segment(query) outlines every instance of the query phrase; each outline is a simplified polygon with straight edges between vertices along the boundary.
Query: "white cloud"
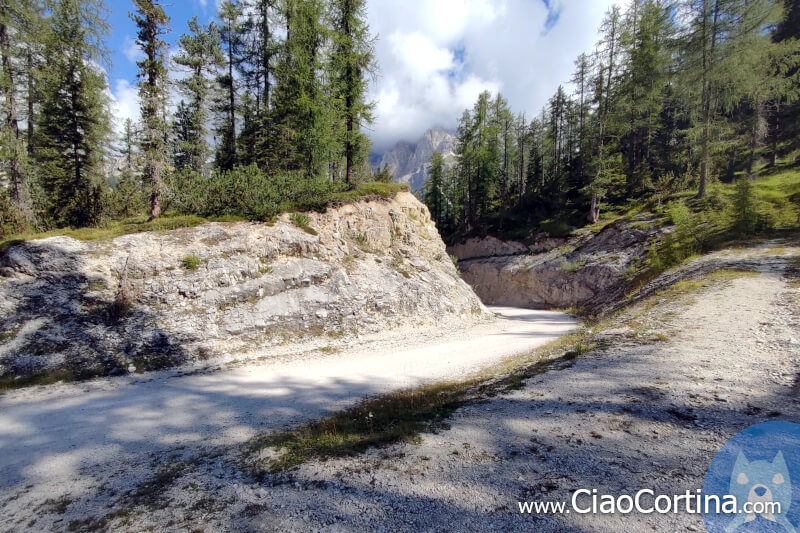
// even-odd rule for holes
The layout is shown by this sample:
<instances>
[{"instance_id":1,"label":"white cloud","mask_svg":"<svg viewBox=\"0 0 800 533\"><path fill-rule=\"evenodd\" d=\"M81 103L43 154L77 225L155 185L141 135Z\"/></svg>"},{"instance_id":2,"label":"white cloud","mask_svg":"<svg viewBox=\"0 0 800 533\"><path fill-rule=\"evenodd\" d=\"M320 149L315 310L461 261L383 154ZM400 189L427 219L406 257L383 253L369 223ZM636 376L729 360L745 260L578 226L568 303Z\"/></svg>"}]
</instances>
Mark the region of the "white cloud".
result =
<instances>
[{"instance_id":1,"label":"white cloud","mask_svg":"<svg viewBox=\"0 0 800 533\"><path fill-rule=\"evenodd\" d=\"M123 131L125 120L130 119L134 121L138 121L140 117L140 110L138 92L138 87L127 80L123 79L117 79L111 91L111 107L114 131L119 135Z\"/></svg>"},{"instance_id":2,"label":"white cloud","mask_svg":"<svg viewBox=\"0 0 800 533\"><path fill-rule=\"evenodd\" d=\"M123 45L123 53L130 62L135 63L143 59L144 57L144 53L141 49L136 42L136 40L126 35Z\"/></svg>"},{"instance_id":3,"label":"white cloud","mask_svg":"<svg viewBox=\"0 0 800 533\"><path fill-rule=\"evenodd\" d=\"M406 0L393 2L369 0L369 21L372 32L377 35L376 52L381 72L370 96L377 101L376 120L371 133L375 149L381 151L401 139L414 140L434 124L454 128L463 110L471 107L481 90L502 91L515 111L525 111L529 117L537 113L560 84L566 84L573 72L573 60L582 52L591 52L603 14L615 0L549 0L547 5L541 0ZM558 21L547 30L548 17L551 21L556 14Z\"/></svg>"}]
</instances>

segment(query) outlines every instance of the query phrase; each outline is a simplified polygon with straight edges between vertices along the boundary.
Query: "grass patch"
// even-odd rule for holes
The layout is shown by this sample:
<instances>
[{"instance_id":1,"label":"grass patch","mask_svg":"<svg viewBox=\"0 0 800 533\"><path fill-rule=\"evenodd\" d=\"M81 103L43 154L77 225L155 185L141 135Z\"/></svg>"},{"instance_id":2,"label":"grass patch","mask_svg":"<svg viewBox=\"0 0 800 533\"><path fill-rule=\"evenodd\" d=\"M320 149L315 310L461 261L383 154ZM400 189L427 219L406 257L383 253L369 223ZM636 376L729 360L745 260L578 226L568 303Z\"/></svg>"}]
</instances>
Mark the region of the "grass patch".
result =
<instances>
[{"instance_id":1,"label":"grass patch","mask_svg":"<svg viewBox=\"0 0 800 533\"><path fill-rule=\"evenodd\" d=\"M65 228L42 232L26 232L13 235L0 241L0 255L10 247L28 240L34 240L57 236L65 236L85 241L108 240L124 235L150 231L160 232L193 227L212 222L236 222L249 220L248 218L235 215L225 215L204 217L195 215L167 214L152 221L145 214L120 220L111 220L94 227L73 229ZM366 182L351 190L332 193L328 199L327 205L339 205L377 197L386 199L393 198L398 192L410 190L407 185L375 182ZM309 233L315 231L308 226ZM319 207L324 210L325 204ZM287 210L292 206L287 204Z\"/></svg>"},{"instance_id":2,"label":"grass patch","mask_svg":"<svg viewBox=\"0 0 800 533\"><path fill-rule=\"evenodd\" d=\"M182 266L185 270L192 271L198 270L203 263L203 261L196 256L191 254L185 256L181 261Z\"/></svg>"},{"instance_id":3,"label":"grass patch","mask_svg":"<svg viewBox=\"0 0 800 533\"><path fill-rule=\"evenodd\" d=\"M566 257L562 258L561 269L566 272L575 273L583 269L586 264L586 259L581 257L577 258L577 260L573 262L568 261Z\"/></svg>"},{"instance_id":4,"label":"grass patch","mask_svg":"<svg viewBox=\"0 0 800 533\"><path fill-rule=\"evenodd\" d=\"M304 213L299 212L295 212L290 215L290 220L292 224L308 233L312 235L318 235L317 231L310 227L310 217Z\"/></svg>"},{"instance_id":5,"label":"grass patch","mask_svg":"<svg viewBox=\"0 0 800 533\"><path fill-rule=\"evenodd\" d=\"M78 229L66 228L42 232L28 232L12 236L0 243L0 254L10 247L28 240L34 240L57 236L65 236L85 241L108 240L124 235L150 231L162 232L182 228L193 227L211 222L233 222L245 220L240 217L231 216L213 217L206 218L193 215L169 215L153 220L143 215L122 220L107 222L98 226Z\"/></svg>"},{"instance_id":6,"label":"grass patch","mask_svg":"<svg viewBox=\"0 0 800 533\"><path fill-rule=\"evenodd\" d=\"M80 372L76 372L70 369L58 369L39 372L23 376L16 376L10 375L0 376L0 393L12 390L39 385L50 385L62 382L66 383L70 382L86 380L106 375L108 374L102 366Z\"/></svg>"},{"instance_id":7,"label":"grass patch","mask_svg":"<svg viewBox=\"0 0 800 533\"><path fill-rule=\"evenodd\" d=\"M334 205L353 202L364 199L368 199L371 197L379 197L385 199L393 198L399 192L410 192L410 188L404 184L400 184L376 182L369 182L358 185L355 189L332 194L330 203Z\"/></svg>"},{"instance_id":8,"label":"grass patch","mask_svg":"<svg viewBox=\"0 0 800 533\"><path fill-rule=\"evenodd\" d=\"M273 473L294 467L310 460L354 455L373 447L399 442L418 442L420 433L435 431L450 427L443 421L458 408L471 401L520 388L527 379L565 363L597 347L588 338L588 329L580 333L565 336L525 355L510 358L498 366L463 381L432 384L362 401L356 406L294 430L257 439L253 446L254 453L267 448L272 450L272 458L257 466ZM505 375L501 378L496 377L498 372Z\"/></svg>"}]
</instances>

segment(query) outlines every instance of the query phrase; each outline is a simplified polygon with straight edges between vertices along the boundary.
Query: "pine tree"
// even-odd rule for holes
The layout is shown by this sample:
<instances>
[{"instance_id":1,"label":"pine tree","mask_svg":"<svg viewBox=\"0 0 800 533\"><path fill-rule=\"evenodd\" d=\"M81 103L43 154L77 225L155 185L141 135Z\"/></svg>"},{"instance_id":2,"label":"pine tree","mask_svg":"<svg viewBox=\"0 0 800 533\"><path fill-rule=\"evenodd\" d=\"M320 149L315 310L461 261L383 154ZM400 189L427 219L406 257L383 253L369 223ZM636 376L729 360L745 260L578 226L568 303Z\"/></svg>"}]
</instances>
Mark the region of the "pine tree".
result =
<instances>
[{"instance_id":1,"label":"pine tree","mask_svg":"<svg viewBox=\"0 0 800 533\"><path fill-rule=\"evenodd\" d=\"M433 153L430 163L429 177L426 183L425 196L425 202L430 209L432 217L437 226L441 228L443 220L445 200L444 191L444 160L442 154L438 151Z\"/></svg>"},{"instance_id":2,"label":"pine tree","mask_svg":"<svg viewBox=\"0 0 800 533\"><path fill-rule=\"evenodd\" d=\"M237 162L237 81L234 73L242 62L240 51L243 46L242 22L243 6L235 0L225 0L219 5L218 16L221 24L219 29L221 42L225 49L225 72L219 76L218 82L224 94L221 96L217 109L223 116L217 131L221 137L216 156L216 166L223 170L231 170Z\"/></svg>"},{"instance_id":3,"label":"pine tree","mask_svg":"<svg viewBox=\"0 0 800 533\"><path fill-rule=\"evenodd\" d=\"M294 0L285 2L283 7L286 24L286 35L276 72L276 85L271 112L271 119L274 125L271 153L262 152L262 157L285 170L299 170L310 176L320 176L325 174L333 152L331 105L329 95L324 91L320 74L323 70L323 53L327 38L323 17L325 5L319 0Z\"/></svg>"},{"instance_id":4,"label":"pine tree","mask_svg":"<svg viewBox=\"0 0 800 533\"><path fill-rule=\"evenodd\" d=\"M136 169L139 164L137 149L138 141L136 127L131 119L127 118L123 124L122 145L119 153L123 159L122 168L116 185L113 190L109 203L109 207L113 216L123 218L129 217L144 210L145 202L142 193L142 184Z\"/></svg>"},{"instance_id":5,"label":"pine tree","mask_svg":"<svg viewBox=\"0 0 800 533\"><path fill-rule=\"evenodd\" d=\"M620 84L620 95L619 104L623 127L617 132L622 138L621 146L627 163L627 194L640 193L647 184L642 178L650 167L649 146L659 124L659 117L663 101L663 91L666 86L671 57L667 45L672 35L669 11L656 0L633 0L626 17L622 43L626 58L623 75Z\"/></svg>"},{"instance_id":6,"label":"pine tree","mask_svg":"<svg viewBox=\"0 0 800 533\"><path fill-rule=\"evenodd\" d=\"M150 200L150 214L153 219L161 215L161 202L164 186L164 180L167 169L167 147L168 125L166 120L167 72L165 62L166 44L161 36L169 31L166 25L170 21L163 9L159 0L133 0L137 12L130 15L138 27L137 42L144 52L145 58L137 62L139 69L139 92L143 130L141 138L141 146L144 161L143 166L144 180Z\"/></svg>"},{"instance_id":7,"label":"pine tree","mask_svg":"<svg viewBox=\"0 0 800 533\"><path fill-rule=\"evenodd\" d=\"M24 55L28 59L24 73L29 88L33 88L33 54L41 37L42 15L42 7L40 2L34 1L20 3L0 0L0 91L5 102L5 115L4 125L0 133L3 148L0 152L0 158L7 164L11 185L12 200L19 214L30 224L35 220L27 183L26 168L26 153L19 125L20 114L18 92L18 72L14 65L15 60ZM33 130L31 125L32 112L29 112L27 119L29 135ZM29 94L29 111L34 106ZM32 138L28 135L28 146L32 146Z\"/></svg>"},{"instance_id":8,"label":"pine tree","mask_svg":"<svg viewBox=\"0 0 800 533\"><path fill-rule=\"evenodd\" d=\"M366 0L333 0L332 5L332 28L334 48L331 61L334 97L339 106L337 111L343 115L345 129L342 140L345 162L345 180L350 186L353 182L353 170L365 157L368 151L368 140L360 131L361 126L372 122L371 112L375 106L365 102L367 87L367 74L375 75L374 46L366 20Z\"/></svg>"},{"instance_id":9,"label":"pine tree","mask_svg":"<svg viewBox=\"0 0 800 533\"><path fill-rule=\"evenodd\" d=\"M210 151L207 140L208 107L212 78L224 61L221 46L219 32L215 23L200 25L195 15L187 24L191 33L182 35L178 41L179 52L174 59L176 64L188 69L188 76L178 81L178 87L181 93L188 98L185 111L189 114L183 118L188 119L184 125L186 136L182 141L181 151L186 160L186 167L200 174L205 174L206 166Z\"/></svg>"},{"instance_id":10,"label":"pine tree","mask_svg":"<svg viewBox=\"0 0 800 533\"><path fill-rule=\"evenodd\" d=\"M110 133L108 91L104 73L93 64L103 56L102 40L108 28L103 21L104 4L99 0L62 0L54 5L51 21L51 33L46 44L46 54L49 59L43 71L43 99L40 127L37 131L37 163L40 168L41 184L47 195L45 209L48 221L56 225L85 226L97 223L102 215L102 197L104 186L103 161Z\"/></svg>"}]
</instances>

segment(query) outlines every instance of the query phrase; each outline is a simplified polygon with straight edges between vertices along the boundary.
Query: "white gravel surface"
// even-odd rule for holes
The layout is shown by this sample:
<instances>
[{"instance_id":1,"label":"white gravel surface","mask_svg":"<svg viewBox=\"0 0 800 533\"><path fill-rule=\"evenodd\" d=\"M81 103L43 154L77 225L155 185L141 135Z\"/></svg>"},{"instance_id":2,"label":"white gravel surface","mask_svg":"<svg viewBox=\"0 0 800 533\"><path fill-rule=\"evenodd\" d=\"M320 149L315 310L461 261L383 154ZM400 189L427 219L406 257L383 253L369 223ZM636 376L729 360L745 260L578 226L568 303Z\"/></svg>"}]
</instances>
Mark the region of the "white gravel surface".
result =
<instances>
[{"instance_id":1,"label":"white gravel surface","mask_svg":"<svg viewBox=\"0 0 800 533\"><path fill-rule=\"evenodd\" d=\"M800 420L800 288L782 275L790 259L800 257L797 246L726 253L703 259L732 267L742 263L759 274L713 283L701 291L674 299L659 294L620 313L598 337L607 341L604 347L554 366L552 370L529 379L521 389L466 405L447 419L448 429L423 436L419 444L398 443L352 457L309 462L291 471L254 478L241 462L244 441L263 428L279 427L365 395L433 378L413 364L404 374L387 372L379 384L371 360L383 358L387 345L371 354L345 352L324 358L175 378L153 376L150 382L103 381L91 384L20 391L0 397L0 531L353 531L518 531L579 532L704 531L701 517L690 515L522 515L517 508L518 501L564 501L579 487L617 495L648 488L662 494L680 494L700 487L708 464L726 440L744 428L764 420ZM553 337L573 326L565 316L517 311L517 317L450 333L446 342L463 363L480 347L486 358L445 369L440 377L453 377L526 346L543 342L541 327L550 327ZM440 353L441 346L414 354L415 336L399 330L412 345L394 352L427 367L427 353ZM318 382L322 368L350 368L347 377L334 371L328 380Z\"/></svg>"},{"instance_id":2,"label":"white gravel surface","mask_svg":"<svg viewBox=\"0 0 800 533\"><path fill-rule=\"evenodd\" d=\"M133 378L115 378L13 391L0 396L0 510L6 519L0 523L0 531L18 531L33 519L31 530L67 527L63 518L47 514L57 502L69 502L77 512L82 502L89 507L71 515L96 516L94 493L102 489L115 495L137 486L161 463L205 453L209 446L229 448L246 442L261 430L281 428L346 406L364 397L435 380L451 379L466 375L507 356L537 347L575 328L576 319L562 313L497 307L498 320L453 324L450 329L418 332L409 328L337 353L315 352L287 360L271 360L218 371L153 373Z\"/></svg>"}]
</instances>

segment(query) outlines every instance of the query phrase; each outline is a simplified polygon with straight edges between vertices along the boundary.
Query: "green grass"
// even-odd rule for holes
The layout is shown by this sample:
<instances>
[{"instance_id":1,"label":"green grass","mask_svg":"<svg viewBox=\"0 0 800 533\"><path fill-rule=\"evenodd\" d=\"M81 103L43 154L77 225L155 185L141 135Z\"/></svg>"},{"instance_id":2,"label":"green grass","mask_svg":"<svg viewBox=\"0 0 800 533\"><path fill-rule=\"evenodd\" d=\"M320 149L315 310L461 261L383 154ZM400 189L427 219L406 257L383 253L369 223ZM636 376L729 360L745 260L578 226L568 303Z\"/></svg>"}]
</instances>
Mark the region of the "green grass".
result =
<instances>
[{"instance_id":1,"label":"green grass","mask_svg":"<svg viewBox=\"0 0 800 533\"><path fill-rule=\"evenodd\" d=\"M380 197L385 199L392 198L399 192L410 192L409 187L404 184L400 184L376 182L369 182L358 185L355 189L332 194L330 204L335 204L352 202L371 197Z\"/></svg>"},{"instance_id":2,"label":"green grass","mask_svg":"<svg viewBox=\"0 0 800 533\"><path fill-rule=\"evenodd\" d=\"M0 255L10 247L28 240L34 240L57 236L65 236L85 241L108 240L124 235L150 231L166 231L197 226L211 222L235 222L247 220L243 217L229 215L214 217L203 217L195 215L184 215L168 214L154 220L142 215L120 220L108 221L96 227L78 228L64 228L41 232L26 232L12 235L0 241ZM408 185L374 182L366 182L351 190L332 194L327 205L338 205L376 197L388 199L394 197L398 192L409 191ZM310 233L317 233L307 225L299 226Z\"/></svg>"},{"instance_id":3,"label":"green grass","mask_svg":"<svg viewBox=\"0 0 800 533\"><path fill-rule=\"evenodd\" d=\"M463 381L437 383L365 400L356 406L315 422L304 425L297 429L256 439L253 444L253 452L268 448L274 451L273 458L265 463L260 463L256 468L274 472L294 467L310 460L353 455L372 447L398 442L418 442L420 433L445 429L449 426L443 421L457 409L469 401L518 389L524 385L525 380L555 367L597 347L587 337L587 330L580 333L568 335L530 353L512 357L492 369L486 370Z\"/></svg>"},{"instance_id":4,"label":"green grass","mask_svg":"<svg viewBox=\"0 0 800 533\"><path fill-rule=\"evenodd\" d=\"M192 271L198 270L203 263L203 261L194 255L186 255L181 261L183 268L187 270Z\"/></svg>"},{"instance_id":5,"label":"green grass","mask_svg":"<svg viewBox=\"0 0 800 533\"><path fill-rule=\"evenodd\" d=\"M60 382L70 382L86 380L106 375L105 371L101 366L93 369L88 370L78 373L69 369L59 369L39 372L21 377L10 376L0 376L0 393L11 390L40 385L51 385Z\"/></svg>"},{"instance_id":6,"label":"green grass","mask_svg":"<svg viewBox=\"0 0 800 533\"><path fill-rule=\"evenodd\" d=\"M71 228L58 229L44 232L28 232L14 235L0 243L0 254L9 247L27 240L34 240L57 236L65 236L85 241L108 240L124 235L149 231L156 231L160 232L183 228L193 227L211 222L233 222L245 220L243 218L231 216L206 218L193 215L168 215L151 221L145 215L117 221L109 221L99 226L75 229Z\"/></svg>"}]
</instances>

